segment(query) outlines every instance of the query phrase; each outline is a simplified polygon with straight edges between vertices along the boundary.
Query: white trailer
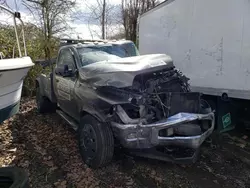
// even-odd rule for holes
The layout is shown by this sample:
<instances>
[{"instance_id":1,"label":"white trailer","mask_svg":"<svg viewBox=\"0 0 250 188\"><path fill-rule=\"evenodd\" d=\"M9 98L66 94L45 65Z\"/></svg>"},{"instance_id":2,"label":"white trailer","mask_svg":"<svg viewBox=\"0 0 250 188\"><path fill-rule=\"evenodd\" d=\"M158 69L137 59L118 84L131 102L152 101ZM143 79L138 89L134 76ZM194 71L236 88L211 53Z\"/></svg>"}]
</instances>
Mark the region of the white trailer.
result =
<instances>
[{"instance_id":1,"label":"white trailer","mask_svg":"<svg viewBox=\"0 0 250 188\"><path fill-rule=\"evenodd\" d=\"M250 97L250 0L168 0L140 16L139 23L139 50L141 54L165 53L171 56L176 66L189 78L192 91L196 91L204 93L205 97L209 98L219 115L218 123L222 122L223 128L229 128L232 123L232 116L237 116L229 106L237 106L237 110L243 110L242 104L247 104Z\"/></svg>"}]
</instances>

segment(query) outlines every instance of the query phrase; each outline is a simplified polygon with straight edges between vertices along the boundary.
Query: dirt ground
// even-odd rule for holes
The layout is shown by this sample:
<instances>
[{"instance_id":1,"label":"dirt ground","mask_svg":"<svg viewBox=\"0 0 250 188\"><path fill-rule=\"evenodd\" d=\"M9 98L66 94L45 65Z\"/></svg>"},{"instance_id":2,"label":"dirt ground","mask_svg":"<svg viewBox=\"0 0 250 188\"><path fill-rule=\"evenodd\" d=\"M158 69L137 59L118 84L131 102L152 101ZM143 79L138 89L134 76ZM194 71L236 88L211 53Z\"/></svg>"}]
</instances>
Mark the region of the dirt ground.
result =
<instances>
[{"instance_id":1,"label":"dirt ground","mask_svg":"<svg viewBox=\"0 0 250 188\"><path fill-rule=\"evenodd\" d=\"M23 168L29 173L30 183L31 187L41 188L60 187L60 188L87 187L91 188L98 187L110 188L117 187L166 187L170 188L185 187L198 187L207 188L211 187L215 188L220 187L250 187L250 160L249 139L247 135L241 135L233 136L225 135L222 140L220 146L215 147L209 144L205 144L202 148L201 152L201 156L198 162L192 165L180 165L135 157L129 157L121 153L116 155L111 164L106 167L95 170L89 168L83 163L79 154L76 138L76 134L69 127L57 114L45 115L41 115L36 112L36 107L34 99L24 99L22 102L20 113L14 117L0 125L0 166L18 166Z\"/></svg>"}]
</instances>

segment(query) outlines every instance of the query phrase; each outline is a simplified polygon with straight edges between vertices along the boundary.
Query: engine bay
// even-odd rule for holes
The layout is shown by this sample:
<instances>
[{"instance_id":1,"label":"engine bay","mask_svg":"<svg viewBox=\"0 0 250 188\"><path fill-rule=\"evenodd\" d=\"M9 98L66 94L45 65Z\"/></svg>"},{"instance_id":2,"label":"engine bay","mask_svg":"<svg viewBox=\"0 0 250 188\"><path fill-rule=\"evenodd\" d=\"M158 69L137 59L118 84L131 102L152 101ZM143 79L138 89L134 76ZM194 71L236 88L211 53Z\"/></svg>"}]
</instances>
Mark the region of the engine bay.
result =
<instances>
[{"instance_id":1,"label":"engine bay","mask_svg":"<svg viewBox=\"0 0 250 188\"><path fill-rule=\"evenodd\" d=\"M200 107L200 93L196 93L190 92L188 82L188 78L184 76L181 72L172 67L167 69L155 72L142 74L136 76L133 82L133 87L122 88L120 91L122 94L127 92L131 94L130 101L129 103L121 104L117 112L118 115L124 123L132 122L130 121L124 121L124 118L121 118L126 112L128 118L143 122L144 123L150 123L165 119L172 115L180 112L199 113Z\"/></svg>"}]
</instances>

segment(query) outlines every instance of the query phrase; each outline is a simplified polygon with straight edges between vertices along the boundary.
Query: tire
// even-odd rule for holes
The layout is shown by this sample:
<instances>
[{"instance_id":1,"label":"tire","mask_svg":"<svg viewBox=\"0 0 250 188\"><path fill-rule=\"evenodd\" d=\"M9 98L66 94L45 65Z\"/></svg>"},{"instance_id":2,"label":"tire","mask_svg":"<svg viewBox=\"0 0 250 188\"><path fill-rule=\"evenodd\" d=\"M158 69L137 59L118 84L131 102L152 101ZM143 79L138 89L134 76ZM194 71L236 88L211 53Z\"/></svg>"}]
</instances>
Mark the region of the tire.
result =
<instances>
[{"instance_id":1,"label":"tire","mask_svg":"<svg viewBox=\"0 0 250 188\"><path fill-rule=\"evenodd\" d=\"M84 162L90 167L95 169L96 168L102 167L109 163L112 159L113 158L114 146L114 140L113 135L111 129L109 125L101 122L99 121L95 118L90 115L87 115L82 118L81 119L80 126L78 130L78 135L79 147L80 153Z\"/></svg>"},{"instance_id":2,"label":"tire","mask_svg":"<svg viewBox=\"0 0 250 188\"><path fill-rule=\"evenodd\" d=\"M29 186L29 181L27 173L22 169L15 167L3 167L5 168L0 168L0 187L17 188L28 188Z\"/></svg>"},{"instance_id":3,"label":"tire","mask_svg":"<svg viewBox=\"0 0 250 188\"><path fill-rule=\"evenodd\" d=\"M56 104L51 102L47 97L42 96L40 91L40 87L38 86L36 89L36 97L37 109L39 113L44 113L55 112L56 110Z\"/></svg>"}]
</instances>

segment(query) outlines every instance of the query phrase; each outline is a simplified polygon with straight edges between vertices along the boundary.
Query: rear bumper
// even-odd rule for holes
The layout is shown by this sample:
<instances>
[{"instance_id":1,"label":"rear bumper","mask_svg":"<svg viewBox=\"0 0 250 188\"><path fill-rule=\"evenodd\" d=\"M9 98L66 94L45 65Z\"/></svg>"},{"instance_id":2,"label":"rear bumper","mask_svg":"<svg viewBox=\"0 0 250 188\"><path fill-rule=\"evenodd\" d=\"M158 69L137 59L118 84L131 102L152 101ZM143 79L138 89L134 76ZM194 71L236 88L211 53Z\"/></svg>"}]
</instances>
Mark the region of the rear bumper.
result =
<instances>
[{"instance_id":1,"label":"rear bumper","mask_svg":"<svg viewBox=\"0 0 250 188\"><path fill-rule=\"evenodd\" d=\"M151 124L144 125L140 124L121 124L114 122L111 123L116 136L118 136L120 141L123 146L127 148L142 149L151 148L157 146L178 146L186 148L198 149L205 140L213 132L214 128L214 113L202 114L183 113L179 113L164 120ZM180 128L183 133L182 135L175 136L176 132L180 133ZM166 134L163 136L159 133L163 130ZM197 128L201 131L196 132Z\"/></svg>"}]
</instances>

